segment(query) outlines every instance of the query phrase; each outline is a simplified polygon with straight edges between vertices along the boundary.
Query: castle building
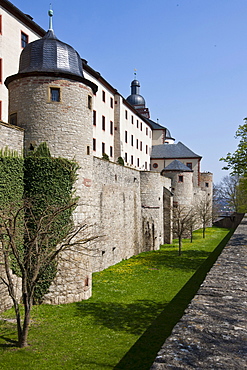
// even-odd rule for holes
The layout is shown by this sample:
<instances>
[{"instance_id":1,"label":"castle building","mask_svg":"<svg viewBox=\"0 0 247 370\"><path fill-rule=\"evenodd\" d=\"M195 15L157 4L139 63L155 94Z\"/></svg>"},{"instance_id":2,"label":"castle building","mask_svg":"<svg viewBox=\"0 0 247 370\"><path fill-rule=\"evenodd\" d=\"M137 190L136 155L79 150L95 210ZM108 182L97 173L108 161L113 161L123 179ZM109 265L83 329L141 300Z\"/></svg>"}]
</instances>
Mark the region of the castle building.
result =
<instances>
[{"instance_id":1,"label":"castle building","mask_svg":"<svg viewBox=\"0 0 247 370\"><path fill-rule=\"evenodd\" d=\"M34 25L28 16L23 15L5 0L1 0L2 8L1 18L4 25L8 17L13 17L17 30L20 22L27 23L25 31L30 33L30 39L23 49L19 59L19 68L14 68L4 82L9 92L9 107L8 120L0 121L0 149L7 146L20 152L24 149L28 151L43 142L47 143L53 156L59 156L76 160L80 166L76 188L79 203L74 215L75 222L79 223L85 220L91 225L94 235L102 236L100 241L89 247L88 253L67 252L66 258L58 260L58 273L46 297L46 303L63 303L77 301L90 297L91 293L92 272L101 270L122 260L144 251L157 250L162 243L172 243L172 211L173 201L189 207L205 195L212 196L212 174L208 173L204 175L200 173L200 157L180 142L176 143L169 130L150 119L150 113L143 98L140 94L140 83L135 78L131 84L131 95L126 99L83 59L79 55L74 49L57 38L52 28L52 11L50 11L50 27L46 33ZM7 105L6 96L1 89L0 98ZM1 38L6 48L9 42L8 38ZM124 167L118 163L120 156L124 161Z\"/></svg>"}]
</instances>

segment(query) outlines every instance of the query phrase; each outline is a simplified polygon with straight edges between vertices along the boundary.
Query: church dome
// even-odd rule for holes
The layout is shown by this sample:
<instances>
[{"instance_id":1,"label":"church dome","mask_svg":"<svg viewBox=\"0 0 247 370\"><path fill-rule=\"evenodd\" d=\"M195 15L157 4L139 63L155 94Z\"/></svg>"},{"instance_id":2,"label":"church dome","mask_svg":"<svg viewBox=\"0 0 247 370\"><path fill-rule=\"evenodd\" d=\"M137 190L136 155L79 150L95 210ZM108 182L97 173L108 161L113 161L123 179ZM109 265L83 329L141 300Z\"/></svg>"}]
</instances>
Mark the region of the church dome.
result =
<instances>
[{"instance_id":1,"label":"church dome","mask_svg":"<svg viewBox=\"0 0 247 370\"><path fill-rule=\"evenodd\" d=\"M49 29L43 38L30 43L24 48L21 54L20 58L19 69L19 73L41 72L45 72L64 73L74 75L79 77L83 77L82 63L79 54L69 45L58 40L54 33L53 29Z\"/></svg>"},{"instance_id":2,"label":"church dome","mask_svg":"<svg viewBox=\"0 0 247 370\"><path fill-rule=\"evenodd\" d=\"M141 105L145 106L145 102L144 98L140 95L136 94L131 94L126 100L132 105Z\"/></svg>"},{"instance_id":3,"label":"church dome","mask_svg":"<svg viewBox=\"0 0 247 370\"><path fill-rule=\"evenodd\" d=\"M136 79L132 81L131 86L131 95L128 96L126 100L132 105L135 106L144 106L145 108L145 100L139 93L140 88L140 84L138 80L137 81Z\"/></svg>"}]
</instances>

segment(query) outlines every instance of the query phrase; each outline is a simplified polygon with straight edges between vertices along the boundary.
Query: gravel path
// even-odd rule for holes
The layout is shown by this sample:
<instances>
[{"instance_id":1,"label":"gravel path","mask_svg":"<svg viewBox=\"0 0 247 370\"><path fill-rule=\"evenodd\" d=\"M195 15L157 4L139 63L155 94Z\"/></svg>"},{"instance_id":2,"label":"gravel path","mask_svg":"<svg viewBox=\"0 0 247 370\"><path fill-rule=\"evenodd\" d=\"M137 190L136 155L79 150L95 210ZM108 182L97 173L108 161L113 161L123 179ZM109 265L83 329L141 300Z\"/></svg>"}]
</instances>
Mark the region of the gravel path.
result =
<instances>
[{"instance_id":1,"label":"gravel path","mask_svg":"<svg viewBox=\"0 0 247 370\"><path fill-rule=\"evenodd\" d=\"M157 355L154 363L151 368L152 370L175 369L215 369L230 370L234 369L238 370L247 369L247 325L246 321L247 315L247 217L245 217L239 225L231 239L208 274L202 285L188 307L183 317L174 328L172 334L166 341Z\"/></svg>"}]
</instances>

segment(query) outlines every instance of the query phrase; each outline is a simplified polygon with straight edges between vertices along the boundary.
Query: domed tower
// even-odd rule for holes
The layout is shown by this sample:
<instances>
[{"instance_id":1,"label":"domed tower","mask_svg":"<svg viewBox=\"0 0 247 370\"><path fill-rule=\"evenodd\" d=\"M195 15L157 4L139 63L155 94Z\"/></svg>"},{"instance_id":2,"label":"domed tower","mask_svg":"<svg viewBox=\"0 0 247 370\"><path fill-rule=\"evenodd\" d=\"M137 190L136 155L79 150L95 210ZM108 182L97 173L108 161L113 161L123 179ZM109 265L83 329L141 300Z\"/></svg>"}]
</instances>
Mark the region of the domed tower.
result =
<instances>
[{"instance_id":1,"label":"domed tower","mask_svg":"<svg viewBox=\"0 0 247 370\"><path fill-rule=\"evenodd\" d=\"M9 91L9 122L25 129L24 140L24 147L25 151L29 150L42 142L47 142L52 155L65 157L70 159L75 158L81 163L85 162L84 156L91 151L92 134L91 130L92 114L92 103L93 93L97 90L97 86L84 78L80 56L72 47L58 40L55 35L50 22L50 28L44 37L27 45L21 53L18 73L7 78L5 83ZM53 14L49 11L50 19Z\"/></svg>"},{"instance_id":2,"label":"domed tower","mask_svg":"<svg viewBox=\"0 0 247 370\"><path fill-rule=\"evenodd\" d=\"M18 73L7 78L5 83L9 91L9 119L11 123L24 129L24 150L29 151L43 142L47 142L52 156L76 160L79 165L78 176L76 184L76 195L82 200L74 213L75 223L85 222L90 217L93 204L92 176L93 170L92 139L92 115L93 95L97 90L97 86L84 78L80 56L72 47L58 40L53 31L51 23L52 11L49 10L50 26L44 37L27 45L21 53ZM59 292L55 298L51 293L48 303L63 303L82 299L91 295L90 285L91 277L90 261L82 259L81 255L77 257L77 267L73 265L75 257L68 255L66 259L70 261L70 268L65 268L62 264L58 270L60 275L56 278L54 291ZM85 289L82 281L87 281ZM77 282L73 281L77 275ZM84 275L87 269L88 274ZM67 292L71 292L70 297Z\"/></svg>"},{"instance_id":3,"label":"domed tower","mask_svg":"<svg viewBox=\"0 0 247 370\"><path fill-rule=\"evenodd\" d=\"M148 118L150 118L149 109L145 107L145 100L140 94L140 84L138 80L134 79L131 84L131 95L128 96L126 100L141 114L145 117Z\"/></svg>"}]
</instances>

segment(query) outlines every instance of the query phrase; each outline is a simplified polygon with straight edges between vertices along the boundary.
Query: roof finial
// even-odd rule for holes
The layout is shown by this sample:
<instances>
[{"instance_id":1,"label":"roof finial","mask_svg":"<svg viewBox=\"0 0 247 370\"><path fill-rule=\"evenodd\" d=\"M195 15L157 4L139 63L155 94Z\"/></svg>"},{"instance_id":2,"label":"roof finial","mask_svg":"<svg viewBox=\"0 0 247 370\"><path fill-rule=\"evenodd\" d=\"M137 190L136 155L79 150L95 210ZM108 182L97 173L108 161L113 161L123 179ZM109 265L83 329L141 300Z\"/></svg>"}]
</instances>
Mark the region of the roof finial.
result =
<instances>
[{"instance_id":1,"label":"roof finial","mask_svg":"<svg viewBox=\"0 0 247 370\"><path fill-rule=\"evenodd\" d=\"M138 69L134 69L134 76L135 80L136 78L137 72L136 74L137 70Z\"/></svg>"},{"instance_id":2,"label":"roof finial","mask_svg":"<svg viewBox=\"0 0 247 370\"><path fill-rule=\"evenodd\" d=\"M48 12L49 18L50 16L49 21L49 30L53 30L52 23L53 10L52 9L51 2L50 4L50 10Z\"/></svg>"}]
</instances>

